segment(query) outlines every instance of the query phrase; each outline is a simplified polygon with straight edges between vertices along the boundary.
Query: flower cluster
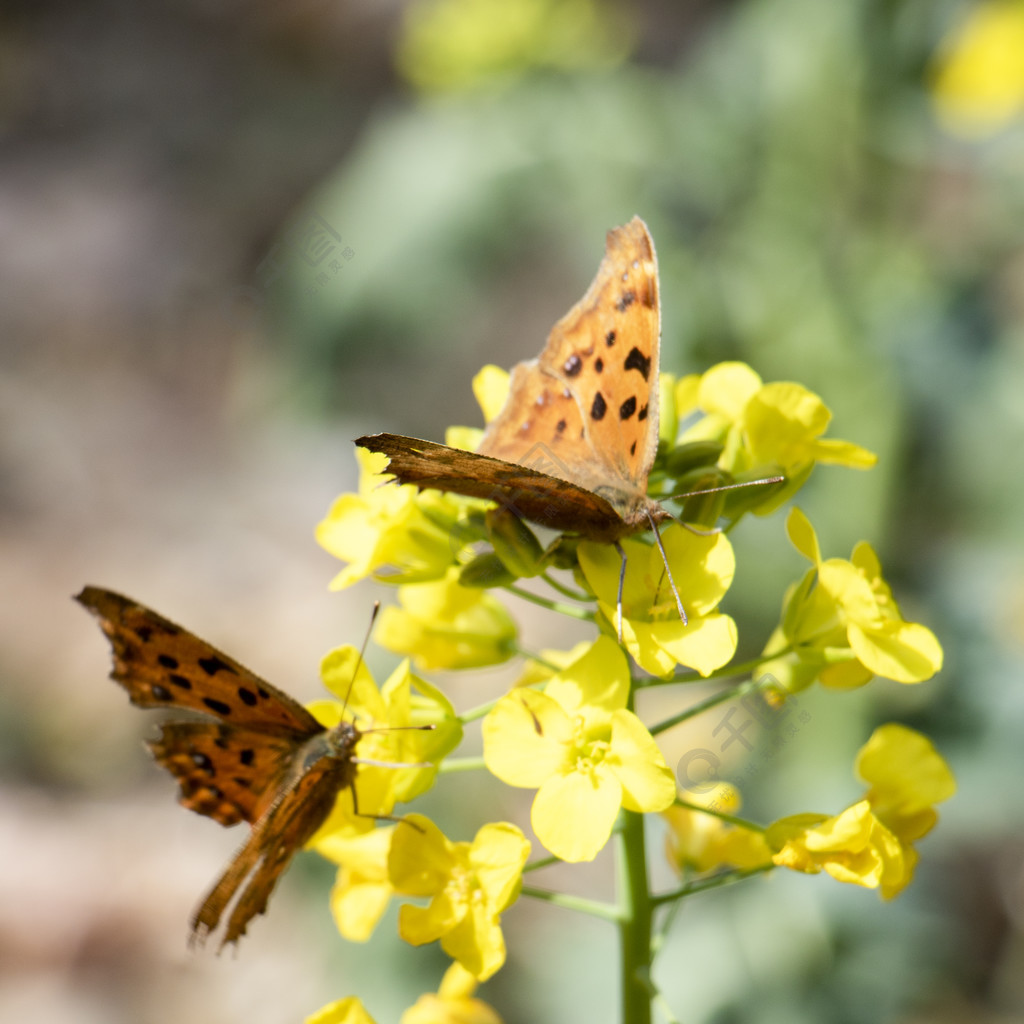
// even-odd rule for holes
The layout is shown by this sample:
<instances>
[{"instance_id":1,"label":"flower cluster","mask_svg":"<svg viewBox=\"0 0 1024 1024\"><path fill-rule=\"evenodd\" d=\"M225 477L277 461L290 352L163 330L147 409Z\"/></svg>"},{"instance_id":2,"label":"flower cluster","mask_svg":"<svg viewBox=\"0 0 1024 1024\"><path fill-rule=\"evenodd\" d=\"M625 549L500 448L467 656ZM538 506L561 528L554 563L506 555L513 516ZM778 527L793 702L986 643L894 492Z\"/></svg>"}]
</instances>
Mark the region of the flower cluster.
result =
<instances>
[{"instance_id":1,"label":"flower cluster","mask_svg":"<svg viewBox=\"0 0 1024 1024\"><path fill-rule=\"evenodd\" d=\"M666 858L682 878L682 888L655 901L685 898L699 879L736 879L781 867L878 889L887 899L910 882L918 855L914 845L936 822L934 805L953 794L952 773L925 737L897 724L878 728L857 756L856 769L868 788L862 799L835 816L798 812L766 826L741 818L739 789L725 781L709 787L708 794L679 793L658 737L715 704L752 695L783 702L818 680L833 691L865 685L875 675L906 683L930 679L942 667L942 650L930 629L902 617L877 557L866 542L856 546L849 560L823 557L811 522L792 508L785 528L810 569L787 589L779 622L754 661L737 667L738 623L722 609L736 574L736 557L728 535L748 513L767 515L803 486L817 463L869 469L874 455L850 442L824 437L831 413L818 396L792 382L764 383L749 366L728 362L688 378L661 377L661 444L649 481L651 495L664 502L677 499L682 520L661 530L660 542L639 533L611 546L567 535L547 535L490 502L382 481L385 459L361 451L359 493L340 496L316 534L322 545L346 564L334 581L335 588L369 577L397 587L397 602L383 610L373 637L404 659L380 690L353 648L340 648L323 661L323 680L343 703L325 702L314 707L318 720L330 724L352 717L363 734L357 750L359 812L393 818L379 828L357 815L345 793L310 845L339 867L330 905L338 928L350 940L367 941L392 900L398 899L400 937L414 945L438 942L453 963L436 993L425 994L402 1017L403 1024L501 1020L475 992L507 959L501 919L520 895L555 901L568 897L523 885L523 875L552 861L593 861L614 840L623 875L645 874L643 816L658 813L667 825ZM529 822L536 845L548 853L528 864L533 843L517 825L497 820L480 826L471 840L453 840L421 813L396 818L395 810L437 783L440 772L485 768L500 783L533 791ZM524 653L515 618L502 598L529 602L591 625L593 636L569 649L528 653L519 680L501 698L459 714L435 685L412 673L500 664ZM500 411L508 390L508 374L487 366L473 382L486 420ZM338 1000L309 1019L316 1024L364 1024L372 1019L357 998ZM483 759L451 757L465 726L482 718ZM701 703L680 701L666 712L665 696L704 681L725 687ZM574 900L574 906L622 923L629 913L617 906ZM450 428L447 441L470 451L480 442L480 431ZM641 693L659 687L657 708L667 717L649 724Z\"/></svg>"}]
</instances>

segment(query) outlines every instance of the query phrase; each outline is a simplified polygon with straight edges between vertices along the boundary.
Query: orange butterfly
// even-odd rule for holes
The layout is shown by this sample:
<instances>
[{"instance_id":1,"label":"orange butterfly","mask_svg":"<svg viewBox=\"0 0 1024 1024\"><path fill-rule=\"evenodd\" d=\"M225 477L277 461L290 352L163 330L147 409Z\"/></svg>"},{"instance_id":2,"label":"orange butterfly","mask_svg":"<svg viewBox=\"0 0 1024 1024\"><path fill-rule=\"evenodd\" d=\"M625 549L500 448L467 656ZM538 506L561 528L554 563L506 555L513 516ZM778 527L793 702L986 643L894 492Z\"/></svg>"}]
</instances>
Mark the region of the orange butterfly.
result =
<instances>
[{"instance_id":1,"label":"orange butterfly","mask_svg":"<svg viewBox=\"0 0 1024 1024\"><path fill-rule=\"evenodd\" d=\"M647 483L657 450L659 430L658 396L660 323L658 269L653 242L644 221L635 216L627 225L608 231L605 255L596 276L582 299L554 326L539 358L519 364L512 373L509 395L501 412L489 425L476 453L399 435L381 434L357 438L356 445L389 456L388 472L404 483L493 500L532 522L601 542L617 543L621 537L642 530L656 528L671 515L647 494ZM681 618L687 620L666 560L665 565Z\"/></svg>"},{"instance_id":2,"label":"orange butterfly","mask_svg":"<svg viewBox=\"0 0 1024 1024\"><path fill-rule=\"evenodd\" d=\"M162 725L160 738L147 744L155 759L180 782L180 804L227 827L243 820L253 825L249 837L191 919L192 939L202 942L216 927L234 899L220 947L239 940L251 919L265 911L271 891L295 853L306 844L332 810L338 791L349 787L357 815L355 748L363 734L353 723L344 720L327 730L300 704L212 646L144 606L111 591L88 586L75 598L97 617L114 650L112 678L124 687L134 705L200 712L217 720L172 720Z\"/></svg>"}]
</instances>

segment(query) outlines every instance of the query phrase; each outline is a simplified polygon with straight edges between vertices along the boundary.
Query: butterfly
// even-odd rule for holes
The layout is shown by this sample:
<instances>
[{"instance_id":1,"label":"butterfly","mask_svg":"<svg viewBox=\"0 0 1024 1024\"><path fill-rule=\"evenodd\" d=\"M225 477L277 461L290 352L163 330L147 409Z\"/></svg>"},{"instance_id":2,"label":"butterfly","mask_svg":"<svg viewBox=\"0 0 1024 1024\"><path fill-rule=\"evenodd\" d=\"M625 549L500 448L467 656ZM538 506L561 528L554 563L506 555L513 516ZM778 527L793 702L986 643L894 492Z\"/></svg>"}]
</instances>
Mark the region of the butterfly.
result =
<instances>
[{"instance_id":1,"label":"butterfly","mask_svg":"<svg viewBox=\"0 0 1024 1024\"><path fill-rule=\"evenodd\" d=\"M114 592L87 585L75 599L96 616L113 649L112 678L125 688L135 706L199 712L210 719L170 720L162 725L160 737L147 745L156 760L179 781L181 804L228 827L244 820L253 826L248 838L190 920L192 941L201 942L217 928L232 901L221 946L238 941L253 918L264 912L274 886L296 852L306 844L332 810L338 791L350 788L357 813L355 748L363 734L353 723L343 720L333 729L324 728L302 705L207 643L144 606Z\"/></svg>"},{"instance_id":2,"label":"butterfly","mask_svg":"<svg viewBox=\"0 0 1024 1024\"><path fill-rule=\"evenodd\" d=\"M390 458L386 471L402 483L494 500L525 519L598 542L613 543L634 532L652 528L659 543L656 525L672 517L646 490L658 446L660 317L658 268L653 240L644 222L636 216L628 224L607 232L605 254L595 277L582 299L554 326L539 357L515 366L505 406L488 427L476 453L390 433L360 437L355 444ZM666 560L665 565L681 618L687 620ZM621 576L618 618L621 632Z\"/></svg>"}]
</instances>

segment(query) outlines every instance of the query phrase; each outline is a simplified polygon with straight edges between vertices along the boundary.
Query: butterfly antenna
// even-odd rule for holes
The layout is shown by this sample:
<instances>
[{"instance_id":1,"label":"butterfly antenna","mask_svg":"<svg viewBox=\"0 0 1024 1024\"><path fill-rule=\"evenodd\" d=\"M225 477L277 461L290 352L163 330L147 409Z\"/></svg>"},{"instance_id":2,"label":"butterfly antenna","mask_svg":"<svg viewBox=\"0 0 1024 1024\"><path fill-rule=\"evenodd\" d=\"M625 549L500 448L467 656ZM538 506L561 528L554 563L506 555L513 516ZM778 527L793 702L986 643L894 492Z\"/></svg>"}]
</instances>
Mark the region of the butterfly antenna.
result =
<instances>
[{"instance_id":1,"label":"butterfly antenna","mask_svg":"<svg viewBox=\"0 0 1024 1024\"><path fill-rule=\"evenodd\" d=\"M342 715L346 709L359 671L363 664L365 652L373 626L380 610L380 602L378 599L374 604L370 619L360 650L356 665L354 670L343 702Z\"/></svg>"},{"instance_id":2,"label":"butterfly antenna","mask_svg":"<svg viewBox=\"0 0 1024 1024\"><path fill-rule=\"evenodd\" d=\"M648 509L646 514L660 551L670 587L675 600L680 618L684 626L688 625L688 619L675 583L664 546L656 523Z\"/></svg>"},{"instance_id":3,"label":"butterfly antenna","mask_svg":"<svg viewBox=\"0 0 1024 1024\"><path fill-rule=\"evenodd\" d=\"M671 495L659 500L682 500L692 496L704 495L762 485L780 483L787 479L783 474L751 481L747 481L717 486L710 488L694 490L675 495Z\"/></svg>"}]
</instances>

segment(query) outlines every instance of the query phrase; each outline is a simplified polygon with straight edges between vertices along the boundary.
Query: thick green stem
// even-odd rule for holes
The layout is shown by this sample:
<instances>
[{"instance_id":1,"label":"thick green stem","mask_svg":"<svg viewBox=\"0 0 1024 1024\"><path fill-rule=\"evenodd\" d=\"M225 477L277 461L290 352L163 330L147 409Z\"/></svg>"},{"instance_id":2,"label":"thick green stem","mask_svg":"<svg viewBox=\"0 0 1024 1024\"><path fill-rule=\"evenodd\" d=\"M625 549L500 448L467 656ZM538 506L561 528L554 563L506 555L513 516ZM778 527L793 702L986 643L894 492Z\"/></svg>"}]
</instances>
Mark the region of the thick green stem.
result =
<instances>
[{"instance_id":1,"label":"thick green stem","mask_svg":"<svg viewBox=\"0 0 1024 1024\"><path fill-rule=\"evenodd\" d=\"M651 964L652 906L648 884L643 814L623 811L622 826L618 833L617 883L620 904L621 1006L620 1021L624 1024L651 1024L651 998L647 982Z\"/></svg>"}]
</instances>

